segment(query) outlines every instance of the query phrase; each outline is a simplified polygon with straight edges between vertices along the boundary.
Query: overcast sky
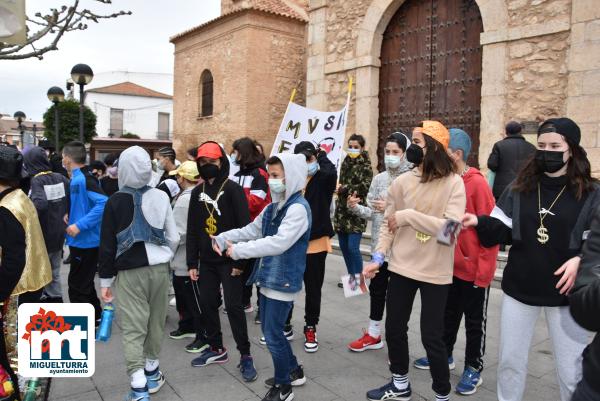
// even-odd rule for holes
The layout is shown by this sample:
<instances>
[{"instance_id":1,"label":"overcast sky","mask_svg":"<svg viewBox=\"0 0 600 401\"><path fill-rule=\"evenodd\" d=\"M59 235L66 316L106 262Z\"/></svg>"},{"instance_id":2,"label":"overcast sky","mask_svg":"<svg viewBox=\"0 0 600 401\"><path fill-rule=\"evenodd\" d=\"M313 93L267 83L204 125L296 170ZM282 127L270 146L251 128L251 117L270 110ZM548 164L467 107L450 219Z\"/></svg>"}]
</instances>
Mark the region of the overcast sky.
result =
<instances>
[{"instance_id":1,"label":"overcast sky","mask_svg":"<svg viewBox=\"0 0 600 401\"><path fill-rule=\"evenodd\" d=\"M130 10L133 14L115 19L103 20L98 24L91 22L87 30L67 33L58 44L59 50L46 53L43 60L31 59L16 61L0 60L0 113L12 115L17 110L24 111L29 119L41 120L43 114L50 104L46 96L47 89L54 85L64 87L73 65L83 63L90 65L95 73L118 70L173 73L173 46L169 41L170 36L219 16L220 12L220 0L113 0L113 5L94 6L98 3L91 0L81 0L84 7L108 14L120 10ZM45 15L50 7L56 7L61 4L70 5L74 0L27 0L27 14L32 15L39 11Z\"/></svg>"}]
</instances>

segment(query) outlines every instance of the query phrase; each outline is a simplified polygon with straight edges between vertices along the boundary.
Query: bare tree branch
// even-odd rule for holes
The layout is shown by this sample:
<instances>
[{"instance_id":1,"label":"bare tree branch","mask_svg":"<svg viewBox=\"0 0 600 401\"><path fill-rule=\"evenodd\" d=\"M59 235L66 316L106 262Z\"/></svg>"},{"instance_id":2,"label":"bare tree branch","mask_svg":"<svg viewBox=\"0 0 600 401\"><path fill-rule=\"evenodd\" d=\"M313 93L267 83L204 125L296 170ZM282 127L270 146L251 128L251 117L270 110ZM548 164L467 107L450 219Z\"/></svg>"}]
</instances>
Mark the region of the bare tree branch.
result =
<instances>
[{"instance_id":1,"label":"bare tree branch","mask_svg":"<svg viewBox=\"0 0 600 401\"><path fill-rule=\"evenodd\" d=\"M80 9L80 0L74 0L72 6L62 5L59 9L55 8L51 8L47 14L36 13L34 17L27 17L27 40L25 44L19 45L13 45L0 42L0 60L17 60L35 57L41 60L44 54L50 51L58 50L58 43L65 33L80 30L84 30L88 28L87 22L91 21L98 24L101 19L108 19L117 18L124 15L132 15L131 11L119 11L115 13L107 14L98 14L88 9ZM39 41L52 38L50 42L46 42L44 46L36 48L35 44ZM112 4L112 0L92 0L98 3L108 5ZM39 29L32 34L31 27L37 26ZM30 46L35 50L28 52L23 50Z\"/></svg>"}]
</instances>

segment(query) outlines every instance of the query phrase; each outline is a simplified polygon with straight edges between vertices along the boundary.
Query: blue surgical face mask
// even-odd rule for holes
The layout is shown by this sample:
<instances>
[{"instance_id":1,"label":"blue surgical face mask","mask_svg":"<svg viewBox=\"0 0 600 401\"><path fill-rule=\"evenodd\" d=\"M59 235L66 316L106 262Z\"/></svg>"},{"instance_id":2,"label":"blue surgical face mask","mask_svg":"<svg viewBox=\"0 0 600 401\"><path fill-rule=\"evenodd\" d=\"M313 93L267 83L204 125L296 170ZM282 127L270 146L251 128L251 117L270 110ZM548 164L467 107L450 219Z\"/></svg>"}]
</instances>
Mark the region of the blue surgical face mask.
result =
<instances>
[{"instance_id":1,"label":"blue surgical face mask","mask_svg":"<svg viewBox=\"0 0 600 401\"><path fill-rule=\"evenodd\" d=\"M279 179L269 178L268 184L271 191L272 192L278 194L285 192L286 188L284 182L283 184L283 179Z\"/></svg>"},{"instance_id":2,"label":"blue surgical face mask","mask_svg":"<svg viewBox=\"0 0 600 401\"><path fill-rule=\"evenodd\" d=\"M233 152L230 156L230 161L232 165L237 166L239 165L239 163L237 159L237 152Z\"/></svg>"},{"instance_id":3,"label":"blue surgical face mask","mask_svg":"<svg viewBox=\"0 0 600 401\"><path fill-rule=\"evenodd\" d=\"M384 160L384 161L386 168L396 168L400 166L401 160L400 156L392 155L385 155Z\"/></svg>"},{"instance_id":4,"label":"blue surgical face mask","mask_svg":"<svg viewBox=\"0 0 600 401\"><path fill-rule=\"evenodd\" d=\"M318 165L317 161L313 161L315 162L308 163L308 176L314 176L319 169L319 165Z\"/></svg>"}]
</instances>

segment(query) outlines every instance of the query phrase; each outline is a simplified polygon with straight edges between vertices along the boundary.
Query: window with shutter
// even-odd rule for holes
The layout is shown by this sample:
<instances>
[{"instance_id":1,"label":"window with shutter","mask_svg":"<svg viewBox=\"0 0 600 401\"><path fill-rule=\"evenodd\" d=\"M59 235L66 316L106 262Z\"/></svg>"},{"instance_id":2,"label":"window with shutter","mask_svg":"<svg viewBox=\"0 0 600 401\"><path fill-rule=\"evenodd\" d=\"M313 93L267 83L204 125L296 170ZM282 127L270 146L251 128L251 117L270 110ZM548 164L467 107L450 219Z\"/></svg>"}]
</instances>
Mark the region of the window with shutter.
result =
<instances>
[{"instance_id":1,"label":"window with shutter","mask_svg":"<svg viewBox=\"0 0 600 401\"><path fill-rule=\"evenodd\" d=\"M110 108L110 123L109 136L114 137L114 136L119 137L123 134L123 109L116 109Z\"/></svg>"},{"instance_id":2,"label":"window with shutter","mask_svg":"<svg viewBox=\"0 0 600 401\"><path fill-rule=\"evenodd\" d=\"M200 116L203 117L212 116L213 112L213 76L209 70L205 70L201 75L200 90Z\"/></svg>"}]
</instances>

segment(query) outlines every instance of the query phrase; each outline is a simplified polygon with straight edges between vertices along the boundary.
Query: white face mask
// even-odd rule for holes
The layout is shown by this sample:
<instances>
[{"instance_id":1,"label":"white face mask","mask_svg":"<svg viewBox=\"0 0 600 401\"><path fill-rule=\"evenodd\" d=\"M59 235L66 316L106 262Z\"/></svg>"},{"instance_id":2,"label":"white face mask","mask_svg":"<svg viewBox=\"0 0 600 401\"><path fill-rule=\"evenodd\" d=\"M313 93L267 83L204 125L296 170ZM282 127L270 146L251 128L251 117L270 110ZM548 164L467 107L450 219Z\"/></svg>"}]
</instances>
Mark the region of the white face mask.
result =
<instances>
[{"instance_id":1,"label":"white face mask","mask_svg":"<svg viewBox=\"0 0 600 401\"><path fill-rule=\"evenodd\" d=\"M230 161L232 165L237 166L239 165L239 163L237 159L238 155L237 152L233 152L230 156Z\"/></svg>"},{"instance_id":2,"label":"white face mask","mask_svg":"<svg viewBox=\"0 0 600 401\"><path fill-rule=\"evenodd\" d=\"M384 161L386 168L396 168L400 166L401 160L400 156L390 155L386 155L385 154Z\"/></svg>"},{"instance_id":3,"label":"white face mask","mask_svg":"<svg viewBox=\"0 0 600 401\"><path fill-rule=\"evenodd\" d=\"M319 166L317 162L315 160L314 162L308 163L308 176L314 176L319 169Z\"/></svg>"},{"instance_id":4,"label":"white face mask","mask_svg":"<svg viewBox=\"0 0 600 401\"><path fill-rule=\"evenodd\" d=\"M283 179L279 179L269 178L268 184L271 191L272 192L278 194L285 192L285 184L283 183Z\"/></svg>"}]
</instances>

